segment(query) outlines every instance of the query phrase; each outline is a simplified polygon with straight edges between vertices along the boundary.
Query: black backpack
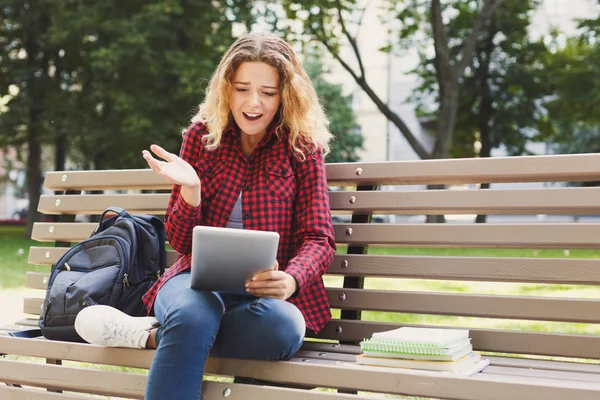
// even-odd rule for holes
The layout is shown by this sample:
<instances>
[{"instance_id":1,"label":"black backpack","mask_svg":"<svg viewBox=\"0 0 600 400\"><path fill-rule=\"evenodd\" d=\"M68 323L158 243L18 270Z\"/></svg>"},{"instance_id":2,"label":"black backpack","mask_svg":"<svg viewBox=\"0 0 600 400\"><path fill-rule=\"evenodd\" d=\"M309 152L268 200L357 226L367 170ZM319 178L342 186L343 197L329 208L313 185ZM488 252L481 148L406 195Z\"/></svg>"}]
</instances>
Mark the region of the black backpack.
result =
<instances>
[{"instance_id":1,"label":"black backpack","mask_svg":"<svg viewBox=\"0 0 600 400\"><path fill-rule=\"evenodd\" d=\"M44 337L51 340L74 341L83 341L74 328L75 317L84 308L96 304L112 306L132 316L142 316L147 314L141 298L164 271L166 262L165 237L164 223L158 217L147 215L131 215L121 208L112 207L105 210L96 229L89 238L75 245L64 254L51 269L48 285L38 324Z\"/></svg>"}]
</instances>

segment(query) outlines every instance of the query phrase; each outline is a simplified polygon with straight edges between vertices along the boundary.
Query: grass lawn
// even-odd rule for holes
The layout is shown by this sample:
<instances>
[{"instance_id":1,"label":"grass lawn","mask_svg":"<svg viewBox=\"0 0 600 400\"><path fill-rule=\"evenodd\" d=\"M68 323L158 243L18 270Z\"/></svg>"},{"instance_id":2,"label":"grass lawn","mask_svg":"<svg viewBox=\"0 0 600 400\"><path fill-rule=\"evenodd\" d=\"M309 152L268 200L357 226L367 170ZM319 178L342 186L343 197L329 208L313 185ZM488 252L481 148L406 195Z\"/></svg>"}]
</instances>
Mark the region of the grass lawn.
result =
<instances>
[{"instance_id":1,"label":"grass lawn","mask_svg":"<svg viewBox=\"0 0 600 400\"><path fill-rule=\"evenodd\" d=\"M2 272L0 275L0 289L10 289L23 287L25 283L25 271L50 271L47 266L30 265L27 261L28 257L29 247L33 245L41 245L37 242L25 238L25 228L20 226L0 226L0 267Z\"/></svg>"}]
</instances>

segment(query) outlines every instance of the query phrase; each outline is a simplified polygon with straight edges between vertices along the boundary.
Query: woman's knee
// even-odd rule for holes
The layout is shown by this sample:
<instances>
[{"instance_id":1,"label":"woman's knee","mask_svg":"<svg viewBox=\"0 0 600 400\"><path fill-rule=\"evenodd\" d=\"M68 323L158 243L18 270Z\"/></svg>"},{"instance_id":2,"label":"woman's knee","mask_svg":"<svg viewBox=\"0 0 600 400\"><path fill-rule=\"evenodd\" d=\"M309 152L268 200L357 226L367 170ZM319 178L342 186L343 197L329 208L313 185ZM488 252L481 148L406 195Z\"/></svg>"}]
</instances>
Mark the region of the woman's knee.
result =
<instances>
[{"instance_id":1,"label":"woman's knee","mask_svg":"<svg viewBox=\"0 0 600 400\"><path fill-rule=\"evenodd\" d=\"M164 309L163 324L164 328L173 328L180 327L189 332L197 332L198 329L205 328L213 323L217 325L224 311L223 303L217 295L211 292L198 291L191 289L186 289L170 300L169 306Z\"/></svg>"},{"instance_id":2,"label":"woman's knee","mask_svg":"<svg viewBox=\"0 0 600 400\"><path fill-rule=\"evenodd\" d=\"M296 306L288 302L274 299L262 299L270 303L271 310L269 319L265 325L277 328L270 330L273 336L271 339L278 343L283 348L288 348L290 352L289 358L298 350L302 343L304 338L306 329L305 320L302 314Z\"/></svg>"}]
</instances>

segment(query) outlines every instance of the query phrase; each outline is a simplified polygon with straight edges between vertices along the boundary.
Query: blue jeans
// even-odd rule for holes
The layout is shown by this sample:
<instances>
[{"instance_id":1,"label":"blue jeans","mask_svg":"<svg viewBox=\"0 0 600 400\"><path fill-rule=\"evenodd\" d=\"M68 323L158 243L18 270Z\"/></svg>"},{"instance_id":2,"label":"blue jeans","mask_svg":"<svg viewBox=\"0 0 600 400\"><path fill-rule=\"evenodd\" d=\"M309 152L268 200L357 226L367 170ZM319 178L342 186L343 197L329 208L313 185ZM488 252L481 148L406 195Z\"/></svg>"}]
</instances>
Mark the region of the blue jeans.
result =
<instances>
[{"instance_id":1,"label":"blue jeans","mask_svg":"<svg viewBox=\"0 0 600 400\"><path fill-rule=\"evenodd\" d=\"M303 342L305 331L305 321L298 308L289 302L268 298L258 298L248 294L240 294L194 290L190 288L190 273L182 273L170 279L159 291L154 306L155 314L161 325L157 332L156 338L158 347L150 369L145 399L174 399L183 400L200 398L205 365L209 352L211 356L265 360L282 360L291 359Z\"/></svg>"}]
</instances>

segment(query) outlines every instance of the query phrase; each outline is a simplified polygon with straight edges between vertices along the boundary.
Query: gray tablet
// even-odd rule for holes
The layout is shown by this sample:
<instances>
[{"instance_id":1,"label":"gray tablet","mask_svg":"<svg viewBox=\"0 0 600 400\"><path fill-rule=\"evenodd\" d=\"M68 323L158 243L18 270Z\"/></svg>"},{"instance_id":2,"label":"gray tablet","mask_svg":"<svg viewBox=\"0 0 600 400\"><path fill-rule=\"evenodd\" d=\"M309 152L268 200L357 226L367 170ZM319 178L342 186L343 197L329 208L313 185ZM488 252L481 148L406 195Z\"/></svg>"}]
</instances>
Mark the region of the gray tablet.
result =
<instances>
[{"instance_id":1,"label":"gray tablet","mask_svg":"<svg viewBox=\"0 0 600 400\"><path fill-rule=\"evenodd\" d=\"M245 282L258 272L271 269L275 263L279 241L279 234L275 232L201 226L197 226L193 228L191 271L191 288L196 289L215 291L236 291L245 292Z\"/></svg>"}]
</instances>

